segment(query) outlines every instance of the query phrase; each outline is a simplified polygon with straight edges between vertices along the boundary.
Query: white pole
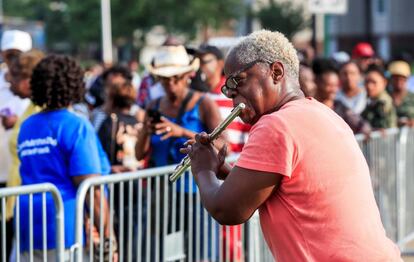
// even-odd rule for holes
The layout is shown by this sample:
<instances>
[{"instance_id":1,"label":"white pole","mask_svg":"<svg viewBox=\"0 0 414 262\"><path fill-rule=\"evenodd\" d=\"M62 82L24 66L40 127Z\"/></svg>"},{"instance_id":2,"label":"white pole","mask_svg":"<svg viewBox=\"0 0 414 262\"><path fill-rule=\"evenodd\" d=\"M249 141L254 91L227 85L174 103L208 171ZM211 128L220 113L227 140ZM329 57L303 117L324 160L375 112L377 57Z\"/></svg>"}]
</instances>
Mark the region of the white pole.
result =
<instances>
[{"instance_id":1,"label":"white pole","mask_svg":"<svg viewBox=\"0 0 414 262\"><path fill-rule=\"evenodd\" d=\"M3 10L3 0L0 0L0 25L3 26L4 19L3 18L4 13Z\"/></svg>"},{"instance_id":2,"label":"white pole","mask_svg":"<svg viewBox=\"0 0 414 262\"><path fill-rule=\"evenodd\" d=\"M111 17L110 4L110 0L101 0L101 10L102 32L102 58L104 63L107 64L112 64L113 60L112 53L112 46L111 25Z\"/></svg>"}]
</instances>

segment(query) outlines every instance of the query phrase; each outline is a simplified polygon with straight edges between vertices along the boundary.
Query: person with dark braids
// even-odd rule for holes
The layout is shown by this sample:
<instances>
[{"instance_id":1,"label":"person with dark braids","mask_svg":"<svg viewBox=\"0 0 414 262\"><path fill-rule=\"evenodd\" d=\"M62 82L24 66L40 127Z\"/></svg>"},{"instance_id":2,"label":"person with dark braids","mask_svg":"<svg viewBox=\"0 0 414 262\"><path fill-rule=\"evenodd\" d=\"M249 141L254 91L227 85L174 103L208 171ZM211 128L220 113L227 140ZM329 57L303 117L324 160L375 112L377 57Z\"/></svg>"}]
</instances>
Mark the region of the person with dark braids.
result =
<instances>
[{"instance_id":1,"label":"person with dark braids","mask_svg":"<svg viewBox=\"0 0 414 262\"><path fill-rule=\"evenodd\" d=\"M109 163L95 132L92 126L87 119L77 115L71 111L71 105L80 101L84 93L83 73L77 62L68 56L50 55L40 61L38 65L34 68L31 80L31 99L34 104L42 108L40 112L29 117L22 123L17 142L18 155L21 161L20 172L23 185L47 182L54 184L59 190L62 196L64 207L65 247L65 262L69 254L69 249L75 242L74 228L75 222L76 192L80 183L87 178L104 175L109 172ZM33 217L34 255L35 261L43 261L42 240L42 195L33 195ZM29 260L29 232L28 209L29 197L20 197L20 215L21 248L21 261ZM55 210L52 195L47 195L47 251L48 260L52 261L56 258ZM111 229L108 222L109 214L107 202L102 203L103 209L100 215L100 195L104 193L97 188L95 192L95 203L93 208L95 225L99 225L100 216L103 215L105 244L108 242Z\"/></svg>"}]
</instances>

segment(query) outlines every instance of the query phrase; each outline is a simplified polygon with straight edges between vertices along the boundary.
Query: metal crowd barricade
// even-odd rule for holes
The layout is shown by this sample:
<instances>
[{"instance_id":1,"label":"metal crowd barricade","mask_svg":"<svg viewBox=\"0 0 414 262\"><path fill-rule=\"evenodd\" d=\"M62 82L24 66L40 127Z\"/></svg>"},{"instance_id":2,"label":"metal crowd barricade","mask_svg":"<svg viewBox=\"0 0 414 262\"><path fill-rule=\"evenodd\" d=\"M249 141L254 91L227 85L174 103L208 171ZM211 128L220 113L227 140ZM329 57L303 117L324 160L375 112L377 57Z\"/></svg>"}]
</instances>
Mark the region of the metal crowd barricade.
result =
<instances>
[{"instance_id":1,"label":"metal crowd barricade","mask_svg":"<svg viewBox=\"0 0 414 262\"><path fill-rule=\"evenodd\" d=\"M117 255L119 261L212 261L274 261L269 252L264 253L262 245L265 241L256 234L261 231L257 216L244 225L228 227L220 225L210 217L202 205L191 175L187 175L188 181L187 187L182 178L175 183L170 183L167 176L174 171L175 166L169 166L135 172L91 178L84 181L78 189L76 215L76 243L71 249L71 258L81 262L88 255L90 261L104 261L103 233L104 223L101 215L98 226L95 221L95 227L99 233L99 240L94 244L90 237L93 233L93 213L87 211L94 201L93 192L96 187L105 192L110 206L109 223L114 230L109 234L109 245L105 248L110 258L115 252L115 244L113 240L117 240ZM260 245L260 254L251 248ZM90 216L89 222L85 223L85 212ZM265 260L256 258L266 257L271 258ZM84 237L85 233L90 236ZM88 232L84 232L86 227Z\"/></svg>"},{"instance_id":2,"label":"metal crowd barricade","mask_svg":"<svg viewBox=\"0 0 414 262\"><path fill-rule=\"evenodd\" d=\"M15 244L16 252L15 256L16 261L20 261L21 254L20 253L20 239L28 237L29 239L29 257L30 261L33 261L33 254L34 250L33 243L33 198L35 194L41 194L42 198L42 221L43 257L42 261L47 261L47 230L48 222L46 216L46 194L49 193L52 195L54 201L56 213L56 261L63 262L64 246L64 214L62 198L57 188L52 183L41 183L43 184L38 184L0 189L1 210L2 218L1 216L2 238L2 256L1 261L9 261L5 256L6 250L5 240L6 232L6 198L11 197L16 197L16 207L14 216L15 224ZM20 217L20 197L27 194L29 198L29 217ZM20 219L28 219L29 227L29 236L22 236L20 233Z\"/></svg>"},{"instance_id":3,"label":"metal crowd barricade","mask_svg":"<svg viewBox=\"0 0 414 262\"><path fill-rule=\"evenodd\" d=\"M247 261L262 262L274 262L275 260L266 243L261 229L258 212L255 212L248 222L249 228L248 228L250 236L247 243L247 250L249 255Z\"/></svg>"},{"instance_id":4,"label":"metal crowd barricade","mask_svg":"<svg viewBox=\"0 0 414 262\"><path fill-rule=\"evenodd\" d=\"M399 198L398 207L399 220L398 227L398 244L403 254L411 256L414 256L414 128L402 128L400 136L400 146L398 184L398 200Z\"/></svg>"},{"instance_id":5,"label":"metal crowd barricade","mask_svg":"<svg viewBox=\"0 0 414 262\"><path fill-rule=\"evenodd\" d=\"M85 257L90 261L102 261L116 253L119 261L199 261L203 260L216 261L270 261L274 260L264 241L257 213L244 225L233 227L221 226L211 218L201 204L200 198L191 175L187 174L187 182L182 178L173 184L168 181L169 174L173 172L175 165L141 171L90 178L83 182L78 190L76 214L76 242L70 249L71 260L82 261ZM367 142L362 135L356 137L370 168L372 184L382 220L388 236L397 242L404 255L414 255L414 129L405 128L401 129L389 129L384 132L374 132ZM2 261L8 261L5 256L6 198L16 196L16 229L15 240L16 250L20 251L21 236L19 219L28 219L30 228L29 241L29 259L33 260L33 198L35 194L41 194L42 202L42 215L43 257L46 262L47 244L46 194L52 194L56 209L56 251L58 261L64 261L64 219L62 198L57 188L49 183L0 189L1 228L3 233L1 237ZM20 216L20 198L23 194L29 197L29 218ZM110 211L107 217L102 216L96 217L90 210L97 209L98 213L102 211L106 200ZM107 243L102 234L105 224L109 224L111 228ZM97 201L94 192L98 190L103 193L99 195L99 208L94 205ZM16 261L20 261L20 252L16 252ZM235 162L235 157L229 161Z\"/></svg>"},{"instance_id":6,"label":"metal crowd barricade","mask_svg":"<svg viewBox=\"0 0 414 262\"><path fill-rule=\"evenodd\" d=\"M109 223L114 228L109 237L109 256L115 253L115 247L112 240L117 239L118 261L199 261L203 260L216 261L274 261L261 232L257 213L246 224L236 227L226 227L218 225L207 213L202 206L191 175L186 184L182 178L173 184L168 182L168 175L173 172L175 165L129 173L92 178L83 182L78 192L77 203L76 245L72 247L72 257L76 252L77 261L82 261L84 248L89 254L89 261L104 260L103 234L99 234L98 245L84 239L84 217L87 212L86 203L92 206L95 201L93 191L98 188L105 192L110 206ZM412 204L414 196L414 129L390 129L383 132L373 132L369 140L365 141L363 136L357 136L357 140L369 165L374 193L387 234L392 240L397 241L404 254L410 254L409 244L414 240L414 208ZM87 235L93 235L93 214L89 214L89 223ZM99 224L95 223L98 232L103 232L103 218L99 217Z\"/></svg>"},{"instance_id":7,"label":"metal crowd barricade","mask_svg":"<svg viewBox=\"0 0 414 262\"><path fill-rule=\"evenodd\" d=\"M362 135L357 135L357 140L369 165L374 193L380 212L382 221L387 233L388 237L397 242L403 254L408 255L414 255L414 207L413 203L414 197L414 129L410 128L396 128L386 130L383 132L373 132L367 142Z\"/></svg>"},{"instance_id":8,"label":"metal crowd barricade","mask_svg":"<svg viewBox=\"0 0 414 262\"><path fill-rule=\"evenodd\" d=\"M395 241L398 239L398 234L397 230L398 226L398 213L397 204L398 200L397 189L399 145L399 129L388 129L383 132L373 132L368 141L364 141L362 136L356 136L362 151L367 161L370 171L372 184L375 198L380 211L382 221L388 236Z\"/></svg>"}]
</instances>

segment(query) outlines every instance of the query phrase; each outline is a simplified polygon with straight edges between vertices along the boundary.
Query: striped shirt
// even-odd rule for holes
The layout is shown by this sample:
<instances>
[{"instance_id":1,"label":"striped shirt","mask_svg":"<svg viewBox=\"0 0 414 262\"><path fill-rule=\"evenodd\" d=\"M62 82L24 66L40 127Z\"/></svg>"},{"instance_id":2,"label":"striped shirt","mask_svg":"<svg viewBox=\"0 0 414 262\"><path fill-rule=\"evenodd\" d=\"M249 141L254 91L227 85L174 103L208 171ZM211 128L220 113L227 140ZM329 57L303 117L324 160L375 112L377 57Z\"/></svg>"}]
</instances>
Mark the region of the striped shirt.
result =
<instances>
[{"instance_id":1,"label":"striped shirt","mask_svg":"<svg viewBox=\"0 0 414 262\"><path fill-rule=\"evenodd\" d=\"M227 128L225 133L230 145L229 149L230 153L240 153L244 145L247 141L249 131L251 127L250 125L243 123L241 119L238 116ZM221 80L213 91L209 95L210 98L215 101L219 108L222 119L226 118L230 113L233 108L233 104L232 99L228 98L221 93L221 87L225 84L225 79L223 76Z\"/></svg>"}]
</instances>

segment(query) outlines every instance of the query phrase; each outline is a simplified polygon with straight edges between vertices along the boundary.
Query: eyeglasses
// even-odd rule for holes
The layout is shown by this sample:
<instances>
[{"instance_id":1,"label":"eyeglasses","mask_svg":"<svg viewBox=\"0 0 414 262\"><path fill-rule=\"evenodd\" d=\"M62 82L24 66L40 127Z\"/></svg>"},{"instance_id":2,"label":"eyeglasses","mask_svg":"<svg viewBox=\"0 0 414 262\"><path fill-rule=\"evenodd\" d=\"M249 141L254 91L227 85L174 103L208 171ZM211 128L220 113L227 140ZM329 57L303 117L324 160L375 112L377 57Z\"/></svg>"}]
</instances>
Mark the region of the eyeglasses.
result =
<instances>
[{"instance_id":1,"label":"eyeglasses","mask_svg":"<svg viewBox=\"0 0 414 262\"><path fill-rule=\"evenodd\" d=\"M161 83L168 83L172 80L175 83L179 82L181 80L185 77L185 74L181 74L183 75L177 75L169 77L163 77L159 76L158 79Z\"/></svg>"},{"instance_id":2,"label":"eyeglasses","mask_svg":"<svg viewBox=\"0 0 414 262\"><path fill-rule=\"evenodd\" d=\"M269 64L271 62L260 59L259 60L255 60L249 63L234 73L226 79L225 83L226 84L221 87L221 91L226 97L231 98L231 92L236 91L239 85L240 79L238 81L237 76L237 75L249 69L258 63L265 63Z\"/></svg>"},{"instance_id":3,"label":"eyeglasses","mask_svg":"<svg viewBox=\"0 0 414 262\"><path fill-rule=\"evenodd\" d=\"M210 63L214 61L214 60L218 60L215 58L211 58L209 59L205 59L207 60L200 59L200 63L201 65L205 65Z\"/></svg>"}]
</instances>

